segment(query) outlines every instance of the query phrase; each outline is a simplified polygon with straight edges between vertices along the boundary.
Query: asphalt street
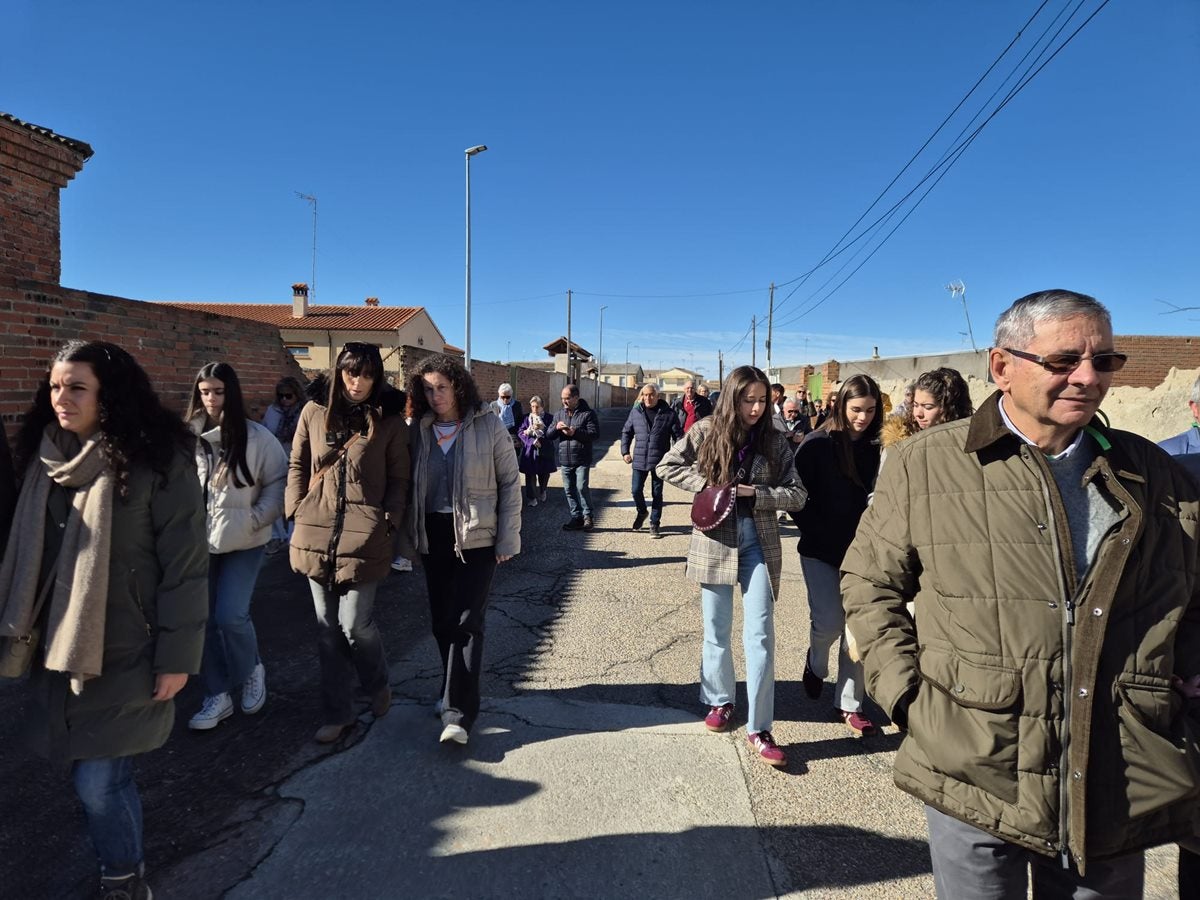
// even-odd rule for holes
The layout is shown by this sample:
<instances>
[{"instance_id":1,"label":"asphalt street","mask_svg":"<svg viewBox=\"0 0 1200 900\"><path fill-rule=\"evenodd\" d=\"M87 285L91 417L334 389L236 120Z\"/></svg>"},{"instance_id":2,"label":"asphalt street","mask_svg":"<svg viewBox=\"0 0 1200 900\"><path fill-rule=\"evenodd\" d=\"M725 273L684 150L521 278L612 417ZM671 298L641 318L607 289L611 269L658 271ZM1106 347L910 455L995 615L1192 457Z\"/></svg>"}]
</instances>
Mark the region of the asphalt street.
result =
<instances>
[{"instance_id":1,"label":"asphalt street","mask_svg":"<svg viewBox=\"0 0 1200 900\"><path fill-rule=\"evenodd\" d=\"M253 718L237 714L209 733L189 733L184 724L201 699L194 683L181 696L175 732L167 746L138 760L146 822L146 853L157 898L452 897L740 897L920 898L934 896L921 806L892 785L890 769L900 737L890 724L876 738L856 739L832 714L832 685L817 702L806 698L800 683L808 630L807 604L791 525L784 525L784 581L776 609L776 738L789 754L788 767L777 771L750 755L740 715L732 732L715 736L704 729L698 687L701 628L697 588L684 578L689 498L668 486L663 538L633 531L628 471L615 446L623 410L602 414L601 459L591 475L597 527L589 533L560 531L568 513L555 475L547 504L524 510L522 553L498 569L488 616L484 708L467 747L438 744L440 725L431 708L440 680L421 571L388 577L375 610L385 635L395 699L388 716L374 721L363 699L360 723L340 744L321 748L310 739L318 723L315 627L306 582L289 571L284 556L267 561L253 603L270 693L264 711ZM94 862L66 776L25 753L18 740L23 685L0 686L0 842L0 895L19 898L87 896L94 886ZM1147 897L1174 897L1174 848L1152 852L1147 865Z\"/></svg>"}]
</instances>

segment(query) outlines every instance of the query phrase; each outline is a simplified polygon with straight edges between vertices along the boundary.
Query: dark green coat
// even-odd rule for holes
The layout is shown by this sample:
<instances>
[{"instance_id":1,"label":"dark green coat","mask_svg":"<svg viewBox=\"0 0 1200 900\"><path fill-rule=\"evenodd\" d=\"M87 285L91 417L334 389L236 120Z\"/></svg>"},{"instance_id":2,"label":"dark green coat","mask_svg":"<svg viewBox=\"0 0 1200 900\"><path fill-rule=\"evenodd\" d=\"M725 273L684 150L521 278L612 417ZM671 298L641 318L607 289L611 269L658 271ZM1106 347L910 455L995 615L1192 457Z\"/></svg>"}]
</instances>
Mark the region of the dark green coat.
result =
<instances>
[{"instance_id":1,"label":"dark green coat","mask_svg":"<svg viewBox=\"0 0 1200 900\"><path fill-rule=\"evenodd\" d=\"M35 750L57 762L133 755L160 747L171 733L175 703L152 700L156 674L199 672L208 606L208 560L204 505L192 455L181 450L174 458L166 479L139 465L129 472L129 497L114 499L102 675L85 682L81 695L71 694L66 674L45 671L38 659L31 674L32 701L26 735Z\"/></svg>"},{"instance_id":2,"label":"dark green coat","mask_svg":"<svg viewBox=\"0 0 1200 900\"><path fill-rule=\"evenodd\" d=\"M1162 451L1141 437L1092 423L1100 453L1084 476L1112 501L1121 518L1103 538L1086 576L1077 579L1063 501L1043 457L1004 427L994 395L973 417L921 432L891 450L843 566L842 591L848 627L861 650L868 691L893 717L907 713L909 729L896 757L897 785L944 812L1021 846L1052 856L1067 850L1080 865L1191 835L1200 821L1200 740L1170 679L1200 674L1200 491ZM915 623L904 606L914 600Z\"/></svg>"}]
</instances>

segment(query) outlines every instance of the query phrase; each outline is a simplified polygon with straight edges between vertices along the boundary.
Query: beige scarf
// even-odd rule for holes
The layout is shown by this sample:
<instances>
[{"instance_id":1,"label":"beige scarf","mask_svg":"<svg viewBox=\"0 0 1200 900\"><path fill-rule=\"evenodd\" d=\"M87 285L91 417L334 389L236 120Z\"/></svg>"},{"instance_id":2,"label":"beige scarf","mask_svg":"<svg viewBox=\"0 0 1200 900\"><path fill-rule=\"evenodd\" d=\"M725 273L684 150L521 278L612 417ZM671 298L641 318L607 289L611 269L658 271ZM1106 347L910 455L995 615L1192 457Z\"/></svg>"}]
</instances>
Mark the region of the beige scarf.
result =
<instances>
[{"instance_id":1,"label":"beige scarf","mask_svg":"<svg viewBox=\"0 0 1200 900\"><path fill-rule=\"evenodd\" d=\"M31 463L22 484L10 539L0 567L0 635L19 637L30 635L42 562L48 498L52 481L74 491L54 575L55 583L49 603L45 640L45 668L70 675L72 692L81 693L85 679L101 675L103 656L115 477L96 434L79 447L77 438L52 423L45 431L39 450L40 462Z\"/></svg>"}]
</instances>

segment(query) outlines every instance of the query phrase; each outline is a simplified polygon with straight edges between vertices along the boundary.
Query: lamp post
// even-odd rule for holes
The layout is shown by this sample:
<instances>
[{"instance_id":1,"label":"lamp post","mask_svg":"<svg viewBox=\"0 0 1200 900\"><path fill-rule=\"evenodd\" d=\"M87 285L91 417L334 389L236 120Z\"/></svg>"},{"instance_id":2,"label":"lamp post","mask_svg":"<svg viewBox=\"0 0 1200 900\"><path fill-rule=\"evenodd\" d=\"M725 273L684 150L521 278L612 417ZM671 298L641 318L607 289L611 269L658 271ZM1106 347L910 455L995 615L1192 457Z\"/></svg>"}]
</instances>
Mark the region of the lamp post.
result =
<instances>
[{"instance_id":1,"label":"lamp post","mask_svg":"<svg viewBox=\"0 0 1200 900\"><path fill-rule=\"evenodd\" d=\"M608 306L600 306L600 313L599 336L596 369L596 397L595 404L598 409L600 406L599 395L600 391L599 387L603 362L603 325L604 311Z\"/></svg>"},{"instance_id":2,"label":"lamp post","mask_svg":"<svg viewBox=\"0 0 1200 900\"><path fill-rule=\"evenodd\" d=\"M469 374L471 366L471 213L470 190L470 160L474 156L488 149L485 145L476 145L465 150L465 172L466 176L465 187L465 257L465 368Z\"/></svg>"}]
</instances>

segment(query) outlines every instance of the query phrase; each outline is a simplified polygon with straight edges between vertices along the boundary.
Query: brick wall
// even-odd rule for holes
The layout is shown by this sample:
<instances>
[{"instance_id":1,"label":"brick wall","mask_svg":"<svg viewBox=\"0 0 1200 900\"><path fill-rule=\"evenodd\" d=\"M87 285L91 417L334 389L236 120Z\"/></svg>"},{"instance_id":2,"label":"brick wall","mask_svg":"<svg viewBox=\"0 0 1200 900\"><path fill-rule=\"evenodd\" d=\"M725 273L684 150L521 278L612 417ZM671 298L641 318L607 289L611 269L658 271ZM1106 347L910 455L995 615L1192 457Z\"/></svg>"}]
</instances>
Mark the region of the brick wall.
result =
<instances>
[{"instance_id":1,"label":"brick wall","mask_svg":"<svg viewBox=\"0 0 1200 900\"><path fill-rule=\"evenodd\" d=\"M86 157L65 145L6 120L0 118L0 280L28 279L57 284L60 278L60 215L59 192L80 170Z\"/></svg>"},{"instance_id":2,"label":"brick wall","mask_svg":"<svg viewBox=\"0 0 1200 900\"><path fill-rule=\"evenodd\" d=\"M1113 386L1156 387L1163 382L1172 367L1179 369L1200 369L1200 337L1149 336L1143 335L1116 335L1115 340L1116 349L1129 355L1129 360L1123 370L1114 376Z\"/></svg>"},{"instance_id":3,"label":"brick wall","mask_svg":"<svg viewBox=\"0 0 1200 900\"><path fill-rule=\"evenodd\" d=\"M247 321L32 282L0 283L0 415L10 434L28 406L52 356L67 339L108 340L128 350L146 370L163 403L182 414L189 398L195 374L206 362L227 361L237 370L251 417L258 418L274 398L274 385L283 375L303 376L297 364L285 349L277 329Z\"/></svg>"}]
</instances>

